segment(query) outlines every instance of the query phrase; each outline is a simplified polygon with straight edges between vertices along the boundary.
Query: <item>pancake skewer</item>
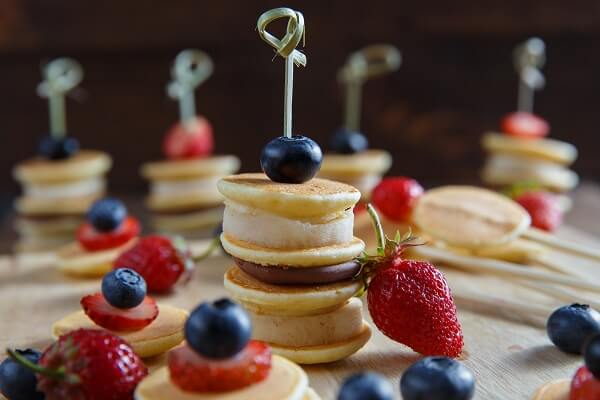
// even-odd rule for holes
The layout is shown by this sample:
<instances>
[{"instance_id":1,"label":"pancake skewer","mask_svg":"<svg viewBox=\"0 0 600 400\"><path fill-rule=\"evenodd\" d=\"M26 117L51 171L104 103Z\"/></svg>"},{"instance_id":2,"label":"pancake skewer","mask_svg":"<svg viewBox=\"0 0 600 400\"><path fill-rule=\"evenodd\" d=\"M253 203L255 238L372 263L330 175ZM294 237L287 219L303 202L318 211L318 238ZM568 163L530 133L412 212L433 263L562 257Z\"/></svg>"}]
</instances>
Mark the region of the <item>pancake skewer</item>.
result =
<instances>
[{"instance_id":1,"label":"pancake skewer","mask_svg":"<svg viewBox=\"0 0 600 400\"><path fill-rule=\"evenodd\" d=\"M526 238L541 243L545 245L571 254L590 259L600 261L600 249L595 248L579 243L557 238L555 235L543 231L536 228L530 228L521 234Z\"/></svg>"}]
</instances>

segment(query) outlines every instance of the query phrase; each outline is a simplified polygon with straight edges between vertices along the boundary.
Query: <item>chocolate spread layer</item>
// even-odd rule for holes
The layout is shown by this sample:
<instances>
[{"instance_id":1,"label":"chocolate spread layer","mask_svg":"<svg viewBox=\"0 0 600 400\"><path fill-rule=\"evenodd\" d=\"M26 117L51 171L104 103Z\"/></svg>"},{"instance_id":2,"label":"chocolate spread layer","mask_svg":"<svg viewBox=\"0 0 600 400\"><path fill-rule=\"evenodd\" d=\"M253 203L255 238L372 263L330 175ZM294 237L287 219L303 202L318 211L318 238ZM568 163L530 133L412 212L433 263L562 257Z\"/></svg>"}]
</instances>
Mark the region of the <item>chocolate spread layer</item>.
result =
<instances>
[{"instance_id":1,"label":"chocolate spread layer","mask_svg":"<svg viewBox=\"0 0 600 400\"><path fill-rule=\"evenodd\" d=\"M338 264L319 267L304 267L300 268L287 266L266 266L235 258L233 258L240 269L258 280L265 283L279 285L313 285L331 283L351 279L359 272L360 267L359 263L353 260Z\"/></svg>"}]
</instances>

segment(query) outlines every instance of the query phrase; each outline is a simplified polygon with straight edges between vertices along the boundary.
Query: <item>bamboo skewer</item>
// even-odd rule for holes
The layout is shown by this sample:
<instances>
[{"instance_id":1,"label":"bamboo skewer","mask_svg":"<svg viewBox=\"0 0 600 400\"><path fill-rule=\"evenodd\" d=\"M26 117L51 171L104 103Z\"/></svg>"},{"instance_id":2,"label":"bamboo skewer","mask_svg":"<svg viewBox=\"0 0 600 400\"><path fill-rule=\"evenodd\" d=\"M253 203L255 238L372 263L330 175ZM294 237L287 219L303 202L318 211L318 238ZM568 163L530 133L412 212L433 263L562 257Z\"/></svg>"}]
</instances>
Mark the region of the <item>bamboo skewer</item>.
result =
<instances>
[{"instance_id":1,"label":"bamboo skewer","mask_svg":"<svg viewBox=\"0 0 600 400\"><path fill-rule=\"evenodd\" d=\"M574 277L556 273L527 268L522 265L498 260L479 257L456 254L444 249L424 245L413 248L413 252L418 255L427 259L440 262L444 262L461 269L473 272L486 273L500 276L553 283L574 288L582 289L600 293L600 285Z\"/></svg>"},{"instance_id":2,"label":"bamboo skewer","mask_svg":"<svg viewBox=\"0 0 600 400\"><path fill-rule=\"evenodd\" d=\"M562 250L568 253L579 255L593 260L600 261L600 248L596 248L567 240L558 238L554 235L535 228L530 228L523 233L523 237L546 245L555 248Z\"/></svg>"},{"instance_id":3,"label":"bamboo skewer","mask_svg":"<svg viewBox=\"0 0 600 400\"><path fill-rule=\"evenodd\" d=\"M567 302L573 303L577 302L587 304L596 309L600 309L600 302L594 300L582 295L580 292L576 292L568 289L545 283L521 280L516 280L517 283L521 285L551 296L556 299Z\"/></svg>"}]
</instances>

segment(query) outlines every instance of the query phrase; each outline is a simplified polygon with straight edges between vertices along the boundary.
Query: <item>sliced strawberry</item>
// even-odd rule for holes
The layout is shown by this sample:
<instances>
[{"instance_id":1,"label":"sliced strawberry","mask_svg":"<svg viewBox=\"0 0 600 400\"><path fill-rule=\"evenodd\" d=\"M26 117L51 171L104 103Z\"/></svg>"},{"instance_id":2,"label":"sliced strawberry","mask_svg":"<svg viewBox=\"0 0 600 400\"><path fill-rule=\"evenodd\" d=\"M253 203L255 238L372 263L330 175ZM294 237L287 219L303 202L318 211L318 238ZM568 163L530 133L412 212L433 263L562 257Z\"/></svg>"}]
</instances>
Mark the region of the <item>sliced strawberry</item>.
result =
<instances>
[{"instance_id":1,"label":"sliced strawberry","mask_svg":"<svg viewBox=\"0 0 600 400\"><path fill-rule=\"evenodd\" d=\"M141 304L133 308L127 309L119 309L109 304L100 292L95 294L86 296L81 299L81 304L87 316L98 325L106 329L114 331L130 331L139 330L147 326L157 318L159 311L155 301L151 298L146 296Z\"/></svg>"},{"instance_id":2,"label":"sliced strawberry","mask_svg":"<svg viewBox=\"0 0 600 400\"><path fill-rule=\"evenodd\" d=\"M89 223L85 223L81 225L76 234L78 242L80 243L82 247L88 251L96 251L110 249L118 247L126 243L140 233L140 225L138 220L133 217L127 217L117 229L107 232L101 232L97 230Z\"/></svg>"},{"instance_id":3,"label":"sliced strawberry","mask_svg":"<svg viewBox=\"0 0 600 400\"><path fill-rule=\"evenodd\" d=\"M540 117L532 113L519 111L519 112L510 113L503 118L501 122L501 128L503 132L509 135L516 136L523 138L540 138L548 135L550 127L547 121Z\"/></svg>"},{"instance_id":4,"label":"sliced strawberry","mask_svg":"<svg viewBox=\"0 0 600 400\"><path fill-rule=\"evenodd\" d=\"M171 379L181 390L197 392L224 392L239 389L264 380L268 375L271 368L271 350L269 346L261 342L251 340L245 348L238 354L231 358L221 360L204 358L186 345L178 348L168 353L168 362Z\"/></svg>"}]
</instances>

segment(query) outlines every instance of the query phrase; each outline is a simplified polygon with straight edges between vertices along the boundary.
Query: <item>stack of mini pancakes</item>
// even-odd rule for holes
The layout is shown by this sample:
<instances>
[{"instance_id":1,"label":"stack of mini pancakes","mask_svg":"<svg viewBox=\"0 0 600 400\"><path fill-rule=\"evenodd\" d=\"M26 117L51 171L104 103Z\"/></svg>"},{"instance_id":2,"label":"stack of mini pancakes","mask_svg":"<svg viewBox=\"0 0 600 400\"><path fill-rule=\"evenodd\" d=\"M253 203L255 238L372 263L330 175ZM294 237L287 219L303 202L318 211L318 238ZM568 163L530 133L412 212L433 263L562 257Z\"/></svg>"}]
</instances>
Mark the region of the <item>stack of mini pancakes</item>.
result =
<instances>
[{"instance_id":1,"label":"stack of mini pancakes","mask_svg":"<svg viewBox=\"0 0 600 400\"><path fill-rule=\"evenodd\" d=\"M188 237L202 237L210 234L221 221L223 213L222 198L216 187L217 181L222 177L236 172L241 164L237 157L229 155L193 159L179 160L167 160L148 163L142 166L142 176L150 181L150 194L147 200L147 206L153 213L151 222L155 230L163 233L178 234Z\"/></svg>"},{"instance_id":2,"label":"stack of mini pancakes","mask_svg":"<svg viewBox=\"0 0 600 400\"><path fill-rule=\"evenodd\" d=\"M15 226L20 238L15 247L17 251L26 252L45 251L52 250L72 240L88 209L93 202L105 194L106 186L105 175L110 168L112 163L110 156L104 152L83 150L65 160L50 160L42 158L33 158L19 163L14 170L14 177L23 187L23 195L17 199L15 205L18 215Z\"/></svg>"},{"instance_id":3,"label":"stack of mini pancakes","mask_svg":"<svg viewBox=\"0 0 600 400\"><path fill-rule=\"evenodd\" d=\"M381 177L389 170L392 162L391 156L387 151L371 149L352 154L339 154L331 153L325 155L318 176L324 178L346 183L358 189L361 194L361 201L365 203L369 201L372 191L377 184L381 181Z\"/></svg>"},{"instance_id":4,"label":"stack of mini pancakes","mask_svg":"<svg viewBox=\"0 0 600 400\"><path fill-rule=\"evenodd\" d=\"M565 193L575 188L579 180L577 174L568 168L575 160L577 156L577 149L571 144L553 139L543 138L521 138L499 133L490 132L483 135L482 146L489 156L482 172L482 180L489 185L499 187L528 182L536 184L545 189L559 193Z\"/></svg>"},{"instance_id":5,"label":"stack of mini pancakes","mask_svg":"<svg viewBox=\"0 0 600 400\"><path fill-rule=\"evenodd\" d=\"M219 181L218 188L225 198L225 208L221 241L226 252L234 257L236 265L226 272L224 284L230 294L248 310L253 320L254 338L268 343L275 353L302 364L330 362L345 358L359 350L370 338L370 329L362 317L362 303L354 296L363 284L354 278L360 267L354 260L364 248L364 243L353 235L353 207L360 198L360 191L348 185L323 179L314 179L302 184L284 184L271 181L264 174L243 174L226 177Z\"/></svg>"}]
</instances>

